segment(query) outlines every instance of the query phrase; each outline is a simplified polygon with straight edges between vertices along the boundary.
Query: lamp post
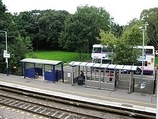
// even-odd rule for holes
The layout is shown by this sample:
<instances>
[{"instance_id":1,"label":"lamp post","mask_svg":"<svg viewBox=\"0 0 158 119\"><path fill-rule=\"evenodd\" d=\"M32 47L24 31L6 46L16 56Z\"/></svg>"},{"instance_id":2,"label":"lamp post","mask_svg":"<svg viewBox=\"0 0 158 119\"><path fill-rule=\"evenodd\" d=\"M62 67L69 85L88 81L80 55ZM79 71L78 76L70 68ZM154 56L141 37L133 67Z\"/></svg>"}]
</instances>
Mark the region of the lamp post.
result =
<instances>
[{"instance_id":1,"label":"lamp post","mask_svg":"<svg viewBox=\"0 0 158 119\"><path fill-rule=\"evenodd\" d=\"M141 76L141 80L143 80L143 76L144 64L144 44L145 32L147 28L148 23L146 21L145 26L144 28L140 27L140 30L141 28L143 35L142 33L143 37L142 50L142 69Z\"/></svg>"},{"instance_id":2,"label":"lamp post","mask_svg":"<svg viewBox=\"0 0 158 119\"><path fill-rule=\"evenodd\" d=\"M5 37L6 47L5 45L6 48L3 55L4 57L5 59L6 57L6 71L7 77L9 75L8 70L8 59L10 56L10 54L8 54L7 48L8 50L7 45L7 32L3 30L0 30L1 33L2 31L5 35Z\"/></svg>"}]
</instances>

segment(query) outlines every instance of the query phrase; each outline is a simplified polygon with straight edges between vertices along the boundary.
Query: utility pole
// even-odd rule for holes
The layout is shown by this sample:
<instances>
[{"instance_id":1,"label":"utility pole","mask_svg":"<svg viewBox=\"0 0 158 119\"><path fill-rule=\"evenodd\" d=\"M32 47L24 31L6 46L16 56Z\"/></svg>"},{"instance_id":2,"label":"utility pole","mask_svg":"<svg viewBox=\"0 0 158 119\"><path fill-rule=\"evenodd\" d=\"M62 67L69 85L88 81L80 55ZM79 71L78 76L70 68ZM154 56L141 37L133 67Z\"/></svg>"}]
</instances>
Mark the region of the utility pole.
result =
<instances>
[{"instance_id":1,"label":"utility pole","mask_svg":"<svg viewBox=\"0 0 158 119\"><path fill-rule=\"evenodd\" d=\"M6 72L7 76L9 76L8 67L8 58L10 58L10 54L8 54L7 41L7 32L3 30L0 30L1 33L2 31L5 35L5 40L6 44L5 47L6 47L3 53L3 57L7 60L5 60L6 64Z\"/></svg>"}]
</instances>

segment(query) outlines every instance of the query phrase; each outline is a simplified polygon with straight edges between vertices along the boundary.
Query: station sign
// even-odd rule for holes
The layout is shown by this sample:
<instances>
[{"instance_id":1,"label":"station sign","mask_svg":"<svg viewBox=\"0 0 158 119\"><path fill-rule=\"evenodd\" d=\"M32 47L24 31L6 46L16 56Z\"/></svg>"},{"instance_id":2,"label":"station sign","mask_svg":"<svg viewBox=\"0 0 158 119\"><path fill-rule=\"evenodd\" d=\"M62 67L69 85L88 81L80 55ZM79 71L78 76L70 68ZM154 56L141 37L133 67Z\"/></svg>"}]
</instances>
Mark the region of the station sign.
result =
<instances>
[{"instance_id":1,"label":"station sign","mask_svg":"<svg viewBox=\"0 0 158 119\"><path fill-rule=\"evenodd\" d=\"M6 52L8 51L4 50L3 55L4 58L10 58L10 54Z\"/></svg>"}]
</instances>

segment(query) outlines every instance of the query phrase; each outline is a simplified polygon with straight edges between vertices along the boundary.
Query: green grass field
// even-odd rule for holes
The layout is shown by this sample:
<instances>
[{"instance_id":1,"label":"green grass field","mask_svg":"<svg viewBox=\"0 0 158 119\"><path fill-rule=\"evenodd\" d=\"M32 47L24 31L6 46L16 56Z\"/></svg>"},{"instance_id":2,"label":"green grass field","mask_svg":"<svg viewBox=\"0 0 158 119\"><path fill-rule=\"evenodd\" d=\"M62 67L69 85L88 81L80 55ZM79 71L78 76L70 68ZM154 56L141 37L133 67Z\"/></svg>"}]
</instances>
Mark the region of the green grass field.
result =
<instances>
[{"instance_id":1,"label":"green grass field","mask_svg":"<svg viewBox=\"0 0 158 119\"><path fill-rule=\"evenodd\" d=\"M79 57L78 53L74 52L70 52L58 51L34 51L36 52L29 53L25 56L28 58L35 58L42 59L53 60L57 60L67 62L67 63L73 61L83 61L90 60L90 58L91 60L90 55L89 53L87 57L87 53L83 53L82 55L82 59L80 60ZM89 58L87 58L88 56Z\"/></svg>"},{"instance_id":2,"label":"green grass field","mask_svg":"<svg viewBox=\"0 0 158 119\"><path fill-rule=\"evenodd\" d=\"M58 51L33 51L35 52L29 53L25 56L28 58L36 58L41 59L56 60L63 61L67 63L73 61L85 61L89 60L90 62L91 58L89 53L87 57L87 53L83 53L82 56L82 60L79 59L78 53L74 52L70 52ZM155 66L158 66L158 57L155 57Z\"/></svg>"}]
</instances>

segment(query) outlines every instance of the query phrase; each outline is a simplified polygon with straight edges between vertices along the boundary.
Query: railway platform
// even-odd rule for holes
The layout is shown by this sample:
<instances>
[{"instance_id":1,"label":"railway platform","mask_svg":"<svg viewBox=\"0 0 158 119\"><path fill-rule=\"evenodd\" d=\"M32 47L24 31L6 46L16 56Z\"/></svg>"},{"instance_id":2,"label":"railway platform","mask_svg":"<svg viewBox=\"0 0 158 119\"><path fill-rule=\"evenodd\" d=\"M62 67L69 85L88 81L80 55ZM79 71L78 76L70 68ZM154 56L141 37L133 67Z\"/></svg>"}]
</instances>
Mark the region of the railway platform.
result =
<instances>
[{"instance_id":1,"label":"railway platform","mask_svg":"<svg viewBox=\"0 0 158 119\"><path fill-rule=\"evenodd\" d=\"M156 114L156 96L152 94L139 93L135 93L135 92L129 94L127 90L119 89L114 90L116 91L111 91L88 88L85 88L84 85L82 86L79 85L73 86L70 84L64 83L61 81L54 83L50 81L46 81L39 79L24 78L23 76L19 76L11 75L7 76L6 74L0 74L0 85L4 85L12 87L20 88L21 89L25 89L37 92L41 92L47 94L64 97L65 98L70 98L89 102L96 103L104 105L109 105L119 107L121 106L122 107L131 109L136 110L143 110L144 112L148 112Z\"/></svg>"}]
</instances>

